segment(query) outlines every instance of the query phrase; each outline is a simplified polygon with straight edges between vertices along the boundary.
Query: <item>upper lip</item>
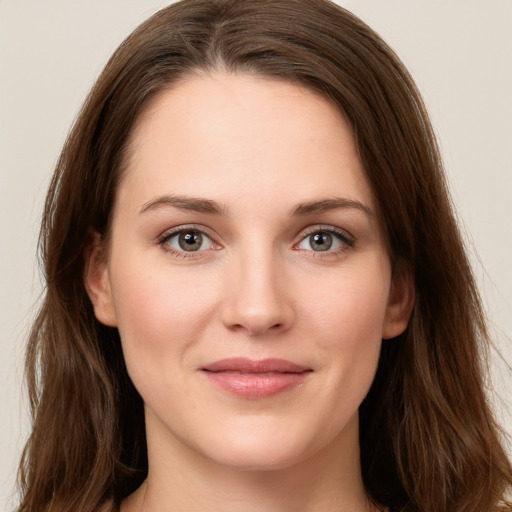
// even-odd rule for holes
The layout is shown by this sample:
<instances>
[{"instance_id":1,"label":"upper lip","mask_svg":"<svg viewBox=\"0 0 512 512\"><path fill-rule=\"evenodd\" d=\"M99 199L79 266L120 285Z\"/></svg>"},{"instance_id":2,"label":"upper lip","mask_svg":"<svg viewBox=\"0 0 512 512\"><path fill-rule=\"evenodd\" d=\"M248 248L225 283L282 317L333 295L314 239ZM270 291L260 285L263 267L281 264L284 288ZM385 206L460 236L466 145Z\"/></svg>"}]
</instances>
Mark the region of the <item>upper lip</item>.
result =
<instances>
[{"instance_id":1,"label":"upper lip","mask_svg":"<svg viewBox=\"0 0 512 512\"><path fill-rule=\"evenodd\" d=\"M210 363L200 369L211 372L235 372L251 374L266 373L301 373L307 371L311 371L311 369L284 359L272 358L257 360L241 357L234 357L220 360Z\"/></svg>"}]
</instances>

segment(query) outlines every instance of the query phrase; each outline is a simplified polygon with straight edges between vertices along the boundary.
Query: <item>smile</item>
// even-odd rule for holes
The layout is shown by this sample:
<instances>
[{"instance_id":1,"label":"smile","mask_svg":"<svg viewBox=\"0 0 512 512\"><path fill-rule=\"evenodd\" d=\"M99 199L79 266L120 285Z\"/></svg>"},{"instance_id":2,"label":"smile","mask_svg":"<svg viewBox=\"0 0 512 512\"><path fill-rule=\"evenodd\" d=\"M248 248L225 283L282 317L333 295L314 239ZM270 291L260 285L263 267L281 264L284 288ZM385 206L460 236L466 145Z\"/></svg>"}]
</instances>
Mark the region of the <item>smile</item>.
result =
<instances>
[{"instance_id":1,"label":"smile","mask_svg":"<svg viewBox=\"0 0 512 512\"><path fill-rule=\"evenodd\" d=\"M231 358L214 362L200 369L212 383L221 389L236 396L248 399L260 399L270 397L297 387L312 373L312 369L281 359L275 359L253 360L245 358Z\"/></svg>"}]
</instances>

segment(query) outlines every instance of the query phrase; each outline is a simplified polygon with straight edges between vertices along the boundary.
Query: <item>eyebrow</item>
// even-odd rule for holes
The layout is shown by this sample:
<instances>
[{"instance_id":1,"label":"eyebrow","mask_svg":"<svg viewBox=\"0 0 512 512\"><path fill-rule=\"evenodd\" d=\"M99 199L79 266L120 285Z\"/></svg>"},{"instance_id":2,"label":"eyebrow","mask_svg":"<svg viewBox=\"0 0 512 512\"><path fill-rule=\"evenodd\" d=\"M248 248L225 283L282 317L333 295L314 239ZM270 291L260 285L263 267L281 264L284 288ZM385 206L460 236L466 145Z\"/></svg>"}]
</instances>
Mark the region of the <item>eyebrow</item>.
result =
<instances>
[{"instance_id":1,"label":"eyebrow","mask_svg":"<svg viewBox=\"0 0 512 512\"><path fill-rule=\"evenodd\" d=\"M339 209L358 209L371 217L374 215L372 210L366 205L359 201L347 198L341 198L336 197L322 200L300 203L291 210L290 214L293 216L303 216L327 212Z\"/></svg>"},{"instance_id":2,"label":"eyebrow","mask_svg":"<svg viewBox=\"0 0 512 512\"><path fill-rule=\"evenodd\" d=\"M192 197L180 195L163 195L152 199L144 204L140 210L140 214L164 207L170 207L182 210L224 216L228 214L228 208L215 201L209 199ZM304 216L322 213L340 209L356 209L362 211L370 217L374 215L370 208L359 201L347 198L341 198L336 197L332 198L300 203L290 210L290 216Z\"/></svg>"},{"instance_id":3,"label":"eyebrow","mask_svg":"<svg viewBox=\"0 0 512 512\"><path fill-rule=\"evenodd\" d=\"M215 201L208 199L177 195L162 195L164 196L159 196L145 203L140 210L140 214L164 207L171 207L186 211L191 211L216 215L227 215L227 209Z\"/></svg>"}]
</instances>

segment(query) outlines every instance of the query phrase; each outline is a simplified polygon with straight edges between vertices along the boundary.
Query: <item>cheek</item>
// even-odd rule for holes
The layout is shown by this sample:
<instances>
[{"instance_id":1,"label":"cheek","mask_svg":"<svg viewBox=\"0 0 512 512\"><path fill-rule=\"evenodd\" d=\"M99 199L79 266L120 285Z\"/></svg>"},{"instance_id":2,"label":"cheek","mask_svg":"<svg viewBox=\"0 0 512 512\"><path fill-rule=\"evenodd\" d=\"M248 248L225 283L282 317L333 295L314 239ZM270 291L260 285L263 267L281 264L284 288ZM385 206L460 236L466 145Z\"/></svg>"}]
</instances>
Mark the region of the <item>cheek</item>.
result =
<instances>
[{"instance_id":1,"label":"cheek","mask_svg":"<svg viewBox=\"0 0 512 512\"><path fill-rule=\"evenodd\" d=\"M328 338L332 344L333 340L340 340L340 344L349 349L363 348L366 343L373 343L376 339L380 342L387 308L390 278L385 266L379 266L376 271L366 271L353 272L349 269L343 271L337 279L331 280L328 287L322 287L330 291L322 294L317 293L310 299L312 315L320 322L317 328L319 333L329 333Z\"/></svg>"},{"instance_id":2,"label":"cheek","mask_svg":"<svg viewBox=\"0 0 512 512\"><path fill-rule=\"evenodd\" d=\"M169 367L179 363L182 356L211 318L216 301L215 288L208 280L195 277L192 281L183 270L173 270L151 266L151 271L131 271L135 266L125 261L116 266L116 273L111 280L116 284L113 288L113 297L124 354L128 368L136 366L141 371L154 367L160 363Z\"/></svg>"},{"instance_id":3,"label":"cheek","mask_svg":"<svg viewBox=\"0 0 512 512\"><path fill-rule=\"evenodd\" d=\"M376 371L382 340L382 330L386 314L390 276L386 265L373 267L375 271L347 273L339 276L339 280L331 284L329 293L311 297L310 324L312 328L311 337L316 333L317 346L324 354L329 355L330 388L335 393L331 398L336 399L338 393L343 393L343 400L352 397L354 408L358 406L366 394L373 380Z\"/></svg>"}]
</instances>

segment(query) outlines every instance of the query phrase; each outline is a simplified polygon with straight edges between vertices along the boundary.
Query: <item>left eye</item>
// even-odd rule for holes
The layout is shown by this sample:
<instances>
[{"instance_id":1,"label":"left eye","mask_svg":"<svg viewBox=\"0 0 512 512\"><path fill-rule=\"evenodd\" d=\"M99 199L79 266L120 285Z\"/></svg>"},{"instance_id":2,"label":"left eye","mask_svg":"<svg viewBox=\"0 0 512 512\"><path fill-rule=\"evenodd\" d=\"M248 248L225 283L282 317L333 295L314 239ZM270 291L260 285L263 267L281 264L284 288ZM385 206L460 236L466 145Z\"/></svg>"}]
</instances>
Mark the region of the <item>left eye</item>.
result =
<instances>
[{"instance_id":1,"label":"left eye","mask_svg":"<svg viewBox=\"0 0 512 512\"><path fill-rule=\"evenodd\" d=\"M308 250L316 252L334 251L341 248L344 245L348 244L348 240L344 240L340 234L328 231L321 230L310 234L305 237L298 246L299 249Z\"/></svg>"},{"instance_id":2,"label":"left eye","mask_svg":"<svg viewBox=\"0 0 512 512\"><path fill-rule=\"evenodd\" d=\"M206 234L198 230L192 229L186 229L172 234L165 238L164 243L173 249L179 251L192 252L196 252L212 248L213 242Z\"/></svg>"}]
</instances>

